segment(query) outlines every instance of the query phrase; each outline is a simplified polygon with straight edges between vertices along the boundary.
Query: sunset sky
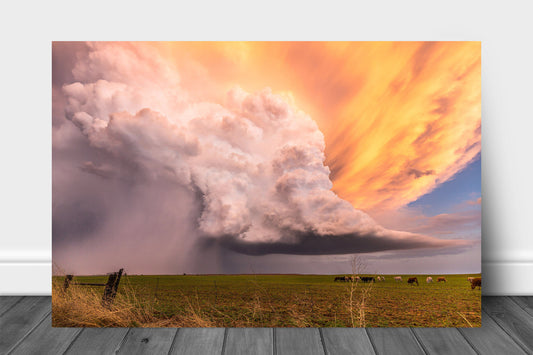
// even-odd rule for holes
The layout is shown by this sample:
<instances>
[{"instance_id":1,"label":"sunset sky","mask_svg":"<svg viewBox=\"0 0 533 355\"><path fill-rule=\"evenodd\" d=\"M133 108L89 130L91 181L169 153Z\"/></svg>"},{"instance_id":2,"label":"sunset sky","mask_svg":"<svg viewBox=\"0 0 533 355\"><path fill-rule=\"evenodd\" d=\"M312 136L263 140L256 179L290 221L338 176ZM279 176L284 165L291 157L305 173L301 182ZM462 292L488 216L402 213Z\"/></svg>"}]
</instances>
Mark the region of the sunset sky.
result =
<instances>
[{"instance_id":1,"label":"sunset sky","mask_svg":"<svg viewBox=\"0 0 533 355\"><path fill-rule=\"evenodd\" d=\"M350 271L349 258L354 254L364 254L369 273L473 273L481 270L481 42L186 42L112 43L54 42L52 52L53 235L53 263L63 271L79 274L103 273L122 267L132 273L341 273Z\"/></svg>"}]
</instances>

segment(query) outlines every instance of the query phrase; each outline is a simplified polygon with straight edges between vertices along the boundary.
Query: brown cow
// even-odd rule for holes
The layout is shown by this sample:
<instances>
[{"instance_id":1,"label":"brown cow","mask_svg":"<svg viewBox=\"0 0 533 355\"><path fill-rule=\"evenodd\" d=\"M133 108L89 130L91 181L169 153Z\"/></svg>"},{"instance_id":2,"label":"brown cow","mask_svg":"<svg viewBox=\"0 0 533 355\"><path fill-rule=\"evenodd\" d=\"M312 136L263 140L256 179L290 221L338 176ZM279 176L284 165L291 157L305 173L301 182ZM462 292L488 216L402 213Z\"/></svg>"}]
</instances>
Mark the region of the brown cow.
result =
<instances>
[{"instance_id":1,"label":"brown cow","mask_svg":"<svg viewBox=\"0 0 533 355\"><path fill-rule=\"evenodd\" d=\"M471 288L474 289L477 287L479 287L480 290L481 288L481 278L474 278L473 280L472 278L471 284Z\"/></svg>"},{"instance_id":2,"label":"brown cow","mask_svg":"<svg viewBox=\"0 0 533 355\"><path fill-rule=\"evenodd\" d=\"M408 279L408 284L412 285L413 287L415 282L417 285L418 287L419 285L418 281L416 277L413 277Z\"/></svg>"},{"instance_id":3,"label":"brown cow","mask_svg":"<svg viewBox=\"0 0 533 355\"><path fill-rule=\"evenodd\" d=\"M438 282L442 282L440 281L445 282L446 282L446 278L444 277L439 277L438 280Z\"/></svg>"}]
</instances>

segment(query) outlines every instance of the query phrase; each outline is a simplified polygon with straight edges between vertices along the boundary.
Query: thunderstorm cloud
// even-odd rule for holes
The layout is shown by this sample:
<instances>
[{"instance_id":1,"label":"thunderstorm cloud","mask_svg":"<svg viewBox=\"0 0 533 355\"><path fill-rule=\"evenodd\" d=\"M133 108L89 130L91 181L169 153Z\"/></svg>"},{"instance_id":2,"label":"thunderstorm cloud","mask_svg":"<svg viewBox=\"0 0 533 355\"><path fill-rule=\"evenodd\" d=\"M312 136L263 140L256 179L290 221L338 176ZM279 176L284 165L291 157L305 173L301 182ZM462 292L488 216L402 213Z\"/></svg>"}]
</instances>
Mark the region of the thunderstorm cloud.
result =
<instances>
[{"instance_id":1,"label":"thunderstorm cloud","mask_svg":"<svg viewBox=\"0 0 533 355\"><path fill-rule=\"evenodd\" d=\"M113 258L142 257L155 258L186 260L189 249L218 247L247 255L283 254L316 255L341 254L424 248L461 248L468 242L454 239L439 239L428 235L387 229L381 226L368 215L334 193L329 168L325 164L325 139L316 122L296 105L290 95L276 94L266 87L251 93L233 85L219 101L215 95L198 95L198 86L219 89L206 74L183 74L148 45L99 43L86 45L61 83L54 86L54 105L63 109L54 113L53 144L54 149L53 214L54 251L65 264L69 261L68 252L82 246L93 252L97 249L91 241L121 249ZM435 171L410 168L407 173L413 180L432 175ZM56 54L62 50L61 46L55 46Z\"/></svg>"}]
</instances>

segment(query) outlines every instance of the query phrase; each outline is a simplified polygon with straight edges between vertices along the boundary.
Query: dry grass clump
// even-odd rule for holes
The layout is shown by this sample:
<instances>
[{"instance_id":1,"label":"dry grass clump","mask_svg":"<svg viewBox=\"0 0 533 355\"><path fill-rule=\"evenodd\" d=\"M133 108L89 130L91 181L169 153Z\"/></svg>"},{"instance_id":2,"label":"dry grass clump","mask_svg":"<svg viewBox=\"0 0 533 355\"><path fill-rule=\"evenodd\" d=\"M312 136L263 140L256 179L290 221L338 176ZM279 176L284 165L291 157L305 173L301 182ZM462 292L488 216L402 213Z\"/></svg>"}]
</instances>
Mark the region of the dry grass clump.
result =
<instances>
[{"instance_id":1,"label":"dry grass clump","mask_svg":"<svg viewBox=\"0 0 533 355\"><path fill-rule=\"evenodd\" d=\"M113 303L109 305L102 305L102 298L103 288L72 285L65 291L61 282L54 280L52 287L52 326L57 327L169 327L175 320L158 317L155 308L155 300L139 300L131 288L127 284L122 286Z\"/></svg>"},{"instance_id":2,"label":"dry grass clump","mask_svg":"<svg viewBox=\"0 0 533 355\"><path fill-rule=\"evenodd\" d=\"M173 327L212 327L216 326L209 315L205 313L197 298L185 297L187 305L181 314L169 316L159 311L160 301L155 297L142 298L137 296L135 291L127 281L123 281L113 303L105 305L102 301L103 287L96 287L72 285L64 291L62 280L54 278L52 288L52 326L57 327Z\"/></svg>"},{"instance_id":3,"label":"dry grass clump","mask_svg":"<svg viewBox=\"0 0 533 355\"><path fill-rule=\"evenodd\" d=\"M211 318L204 310L200 302L198 295L197 294L195 298L183 296L186 301L187 305L185 312L180 318L179 320L175 317L173 318L171 327L214 327L218 326L213 322Z\"/></svg>"}]
</instances>

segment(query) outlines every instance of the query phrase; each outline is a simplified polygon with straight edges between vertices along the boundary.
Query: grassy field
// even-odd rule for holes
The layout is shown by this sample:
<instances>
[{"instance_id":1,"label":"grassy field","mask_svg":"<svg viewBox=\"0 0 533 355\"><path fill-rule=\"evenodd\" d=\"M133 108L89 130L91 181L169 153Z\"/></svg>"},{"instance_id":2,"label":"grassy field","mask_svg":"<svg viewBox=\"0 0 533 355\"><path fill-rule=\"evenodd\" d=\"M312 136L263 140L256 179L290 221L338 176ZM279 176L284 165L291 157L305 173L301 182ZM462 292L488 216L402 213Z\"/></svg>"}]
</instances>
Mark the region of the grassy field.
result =
<instances>
[{"instance_id":1,"label":"grassy field","mask_svg":"<svg viewBox=\"0 0 533 355\"><path fill-rule=\"evenodd\" d=\"M54 277L52 302L53 308L53 325L61 327L83 326L92 327L130 326L135 327L375 327L405 327L409 326L430 327L479 327L481 323L481 291L471 289L467 276L481 277L472 275L445 275L447 282L436 283L438 275L402 275L402 283L395 282L392 276L386 275L386 282L367 283L334 282L335 275L239 275L123 276L115 302L108 310L100 304L103 287L72 286L64 293L62 288L63 277ZM107 276L75 277L73 281L105 283ZM418 276L419 287L407 285L407 278L411 276ZM425 282L427 276L432 276L435 281L429 285Z\"/></svg>"}]
</instances>

